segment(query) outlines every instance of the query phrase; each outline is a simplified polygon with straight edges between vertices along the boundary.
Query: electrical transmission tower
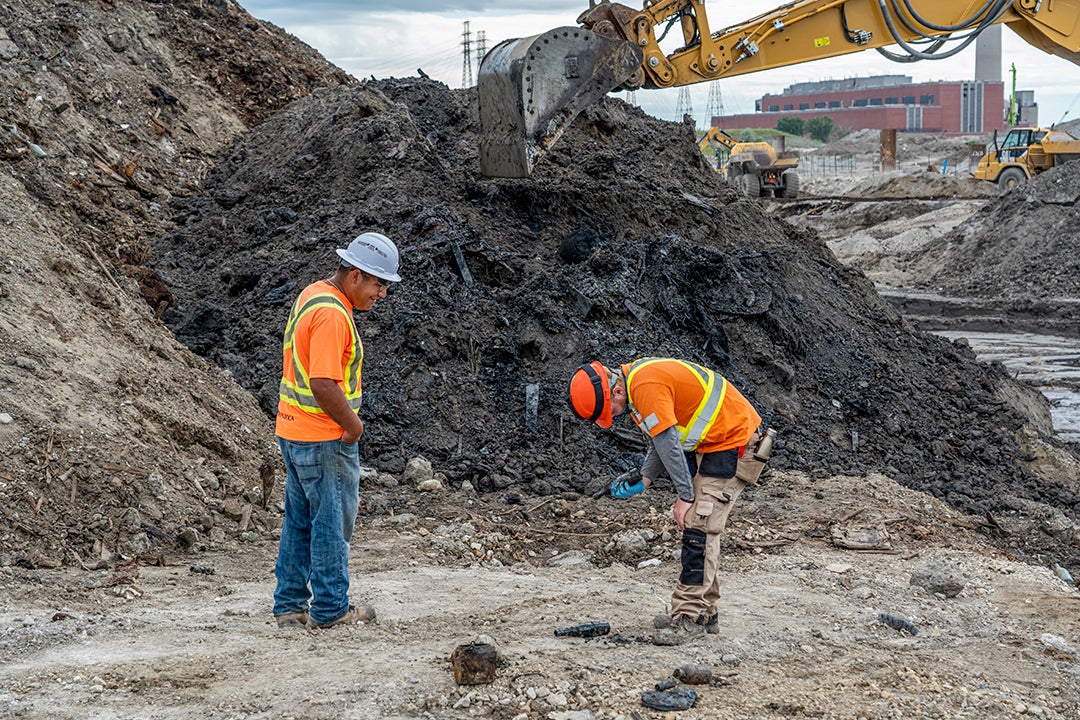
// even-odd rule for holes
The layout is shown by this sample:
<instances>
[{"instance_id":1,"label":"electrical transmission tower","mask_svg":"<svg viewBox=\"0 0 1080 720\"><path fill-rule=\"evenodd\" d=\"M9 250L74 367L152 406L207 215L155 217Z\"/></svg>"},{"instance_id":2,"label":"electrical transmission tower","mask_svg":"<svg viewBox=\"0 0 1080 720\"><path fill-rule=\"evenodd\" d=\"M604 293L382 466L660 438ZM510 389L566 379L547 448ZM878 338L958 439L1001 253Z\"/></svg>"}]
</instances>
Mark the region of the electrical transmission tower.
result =
<instances>
[{"instance_id":1,"label":"electrical transmission tower","mask_svg":"<svg viewBox=\"0 0 1080 720\"><path fill-rule=\"evenodd\" d=\"M478 30L476 34L476 50L474 56L476 60L476 66L478 70L483 59L487 52L486 45L486 32L483 30Z\"/></svg>"},{"instance_id":2,"label":"electrical transmission tower","mask_svg":"<svg viewBox=\"0 0 1080 720\"><path fill-rule=\"evenodd\" d=\"M679 91L676 109L676 121L681 121L685 114L693 117L693 111L689 87L683 86Z\"/></svg>"},{"instance_id":3,"label":"electrical transmission tower","mask_svg":"<svg viewBox=\"0 0 1080 720\"><path fill-rule=\"evenodd\" d=\"M639 105L636 93L636 90L628 90L626 93L626 102L636 107L640 106Z\"/></svg>"},{"instance_id":4,"label":"electrical transmission tower","mask_svg":"<svg viewBox=\"0 0 1080 720\"><path fill-rule=\"evenodd\" d=\"M710 85L707 103L706 118L706 124L710 126L712 125L713 118L719 117L725 115L723 100L719 83L718 81L713 81Z\"/></svg>"},{"instance_id":5,"label":"electrical transmission tower","mask_svg":"<svg viewBox=\"0 0 1080 720\"><path fill-rule=\"evenodd\" d=\"M471 42L470 21L465 20L462 36L463 60L462 75L462 88L470 87L473 83Z\"/></svg>"}]
</instances>

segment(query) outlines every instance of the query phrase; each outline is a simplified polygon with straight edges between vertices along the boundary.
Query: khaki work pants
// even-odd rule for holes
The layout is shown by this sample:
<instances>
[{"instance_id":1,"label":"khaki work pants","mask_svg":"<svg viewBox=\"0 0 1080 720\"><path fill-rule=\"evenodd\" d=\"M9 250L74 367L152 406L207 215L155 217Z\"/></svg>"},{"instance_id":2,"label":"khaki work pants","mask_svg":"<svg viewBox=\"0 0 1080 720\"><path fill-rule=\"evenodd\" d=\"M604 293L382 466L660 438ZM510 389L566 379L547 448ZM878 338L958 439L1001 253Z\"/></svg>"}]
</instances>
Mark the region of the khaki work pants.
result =
<instances>
[{"instance_id":1,"label":"khaki work pants","mask_svg":"<svg viewBox=\"0 0 1080 720\"><path fill-rule=\"evenodd\" d=\"M765 464L754 459L748 450L739 460L735 476L728 478L705 476L699 471L692 479L695 498L685 517L685 528L682 541L682 571L672 595L671 618L687 615L693 620L705 620L718 611L720 552L720 540L733 506L744 489L757 481ZM747 446L756 447L756 434ZM701 467L701 453L697 464Z\"/></svg>"}]
</instances>

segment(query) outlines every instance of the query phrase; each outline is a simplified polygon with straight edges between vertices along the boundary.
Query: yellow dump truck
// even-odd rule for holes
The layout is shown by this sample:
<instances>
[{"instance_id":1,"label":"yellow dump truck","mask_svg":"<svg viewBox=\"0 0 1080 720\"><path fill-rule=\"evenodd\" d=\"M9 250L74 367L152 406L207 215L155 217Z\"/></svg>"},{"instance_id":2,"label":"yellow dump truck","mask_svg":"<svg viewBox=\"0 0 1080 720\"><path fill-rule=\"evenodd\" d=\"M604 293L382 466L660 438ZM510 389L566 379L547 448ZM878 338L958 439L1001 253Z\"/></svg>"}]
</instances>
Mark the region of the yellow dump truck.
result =
<instances>
[{"instance_id":1,"label":"yellow dump truck","mask_svg":"<svg viewBox=\"0 0 1080 720\"><path fill-rule=\"evenodd\" d=\"M703 151L710 143L715 142L727 149L727 153L718 153L717 171L723 173L728 183L749 197L797 198L799 193L798 154L791 151L779 152L767 141L739 141L718 128L712 127L703 136L698 145Z\"/></svg>"},{"instance_id":2,"label":"yellow dump truck","mask_svg":"<svg viewBox=\"0 0 1080 720\"><path fill-rule=\"evenodd\" d=\"M994 148L980 159L973 173L975 178L996 183L1003 193L1025 182L1037 174L1071 160L1080 159L1080 141L1064 131L1039 128L1012 128L999 144L995 135Z\"/></svg>"}]
</instances>

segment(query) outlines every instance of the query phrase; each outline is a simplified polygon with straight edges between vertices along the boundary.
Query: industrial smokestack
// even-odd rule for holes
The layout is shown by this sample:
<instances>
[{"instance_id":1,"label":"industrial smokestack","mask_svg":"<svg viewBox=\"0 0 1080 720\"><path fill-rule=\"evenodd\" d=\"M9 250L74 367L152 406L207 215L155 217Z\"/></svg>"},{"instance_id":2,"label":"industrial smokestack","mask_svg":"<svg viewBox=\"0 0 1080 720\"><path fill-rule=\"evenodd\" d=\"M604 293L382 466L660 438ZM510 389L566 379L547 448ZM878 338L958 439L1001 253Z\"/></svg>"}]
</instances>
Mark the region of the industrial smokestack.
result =
<instances>
[{"instance_id":1,"label":"industrial smokestack","mask_svg":"<svg viewBox=\"0 0 1080 720\"><path fill-rule=\"evenodd\" d=\"M975 44L976 49L975 74L974 81L979 82L1002 82L1002 33L1001 24L996 24L985 29L977 38Z\"/></svg>"}]
</instances>

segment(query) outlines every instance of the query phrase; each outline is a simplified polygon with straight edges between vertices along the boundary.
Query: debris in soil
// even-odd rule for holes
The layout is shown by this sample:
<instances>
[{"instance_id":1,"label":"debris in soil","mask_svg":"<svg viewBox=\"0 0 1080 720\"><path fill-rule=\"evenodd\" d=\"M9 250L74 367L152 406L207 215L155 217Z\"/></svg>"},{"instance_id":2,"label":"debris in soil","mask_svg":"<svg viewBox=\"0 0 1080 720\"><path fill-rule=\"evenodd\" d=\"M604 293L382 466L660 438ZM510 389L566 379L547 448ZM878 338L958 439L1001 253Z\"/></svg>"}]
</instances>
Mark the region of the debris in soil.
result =
<instances>
[{"instance_id":1,"label":"debris in soil","mask_svg":"<svg viewBox=\"0 0 1080 720\"><path fill-rule=\"evenodd\" d=\"M673 711L686 710L694 706L698 698L697 694L694 690L687 688L678 688L667 690L649 690L642 693L641 700L642 704L650 708L663 711Z\"/></svg>"},{"instance_id":2,"label":"debris in soil","mask_svg":"<svg viewBox=\"0 0 1080 720\"><path fill-rule=\"evenodd\" d=\"M912 636L918 635L918 628L908 620L898 616L885 613L880 613L878 617L879 622L892 628L906 633Z\"/></svg>"},{"instance_id":3,"label":"debris in soil","mask_svg":"<svg viewBox=\"0 0 1080 720\"><path fill-rule=\"evenodd\" d=\"M658 121L611 97L586 110L530 180L491 180L476 171L476 96L420 77L316 91L246 134L220 159L202 195L176 199L177 228L154 243L154 263L179 300L163 317L187 345L226 369L273 414L276 404L281 326L296 292L331 269L335 250L363 229L378 230L399 241L404 281L359 324L366 341L364 415L370 419L361 452L382 470L399 473L410 456L423 453L455 487L466 482L481 492L595 493L597 481L638 465L644 445L633 429L603 433L572 418L561 396L573 367L596 356L613 363L653 354L683 357L715 367L747 393L781 435L771 465L824 475L878 470L978 515L1018 516L1018 500L1055 507L1074 523L1080 502L1076 489L1040 478L1024 464L1019 432L1031 420L1003 399L1017 388L1000 367L979 366L968 348L917 332L907 325L862 275L841 265L814 235L766 215L760 203L739 198L701 158L691 128ZM1059 541L1037 533L1021 538L993 529L1002 545L1030 554L1058 548ZM560 256L566 237L596 237L586 261ZM526 425L526 387L539 385L537 434ZM278 211L285 206L296 213L296 222L284 224Z\"/></svg>"},{"instance_id":4,"label":"debris in soil","mask_svg":"<svg viewBox=\"0 0 1080 720\"><path fill-rule=\"evenodd\" d=\"M709 684L712 680L712 671L710 667L706 665L685 664L677 668L673 672L673 677L686 684L696 685Z\"/></svg>"}]
</instances>

